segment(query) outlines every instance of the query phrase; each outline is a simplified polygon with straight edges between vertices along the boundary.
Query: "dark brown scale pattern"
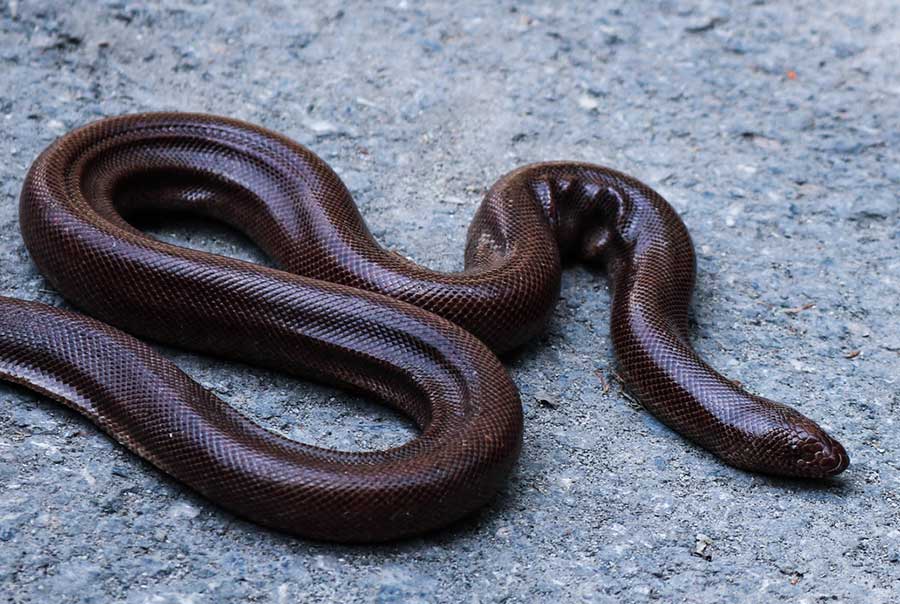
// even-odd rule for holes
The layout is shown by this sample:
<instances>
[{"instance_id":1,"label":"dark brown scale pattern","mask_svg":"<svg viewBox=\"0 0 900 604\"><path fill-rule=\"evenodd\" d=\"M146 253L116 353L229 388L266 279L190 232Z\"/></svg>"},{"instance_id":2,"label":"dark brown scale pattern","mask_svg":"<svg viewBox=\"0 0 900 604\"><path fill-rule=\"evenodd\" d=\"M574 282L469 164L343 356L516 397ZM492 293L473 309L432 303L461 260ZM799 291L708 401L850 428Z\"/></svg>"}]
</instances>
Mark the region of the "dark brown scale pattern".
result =
<instances>
[{"instance_id":1,"label":"dark brown scale pattern","mask_svg":"<svg viewBox=\"0 0 900 604\"><path fill-rule=\"evenodd\" d=\"M84 413L125 446L223 506L257 522L308 537L345 541L383 540L418 533L449 523L484 504L504 482L521 448L522 416L517 392L495 354L517 347L542 329L558 296L562 262L578 260L606 268L613 287L612 336L621 372L645 406L667 424L735 466L779 475L821 477L841 472L849 462L843 448L808 419L788 407L748 394L705 364L692 350L687 335L687 311L695 275L693 247L683 223L659 195L633 178L597 165L547 162L523 167L503 177L487 194L469 230L464 272L449 274L428 270L380 247L369 232L344 184L320 158L292 141L252 125L218 117L186 114L144 114L104 120L71 132L53 144L33 164L22 191L20 221L26 244L41 273L72 303L98 319L142 337L281 370L364 393L410 414L422 434L402 447L380 452L335 452L297 443L266 431L206 391L144 344L91 318L33 303L0 297L0 376L42 392ZM283 271L160 242L131 227L128 219L141 212L188 212L217 218L248 234Z\"/></svg>"}]
</instances>

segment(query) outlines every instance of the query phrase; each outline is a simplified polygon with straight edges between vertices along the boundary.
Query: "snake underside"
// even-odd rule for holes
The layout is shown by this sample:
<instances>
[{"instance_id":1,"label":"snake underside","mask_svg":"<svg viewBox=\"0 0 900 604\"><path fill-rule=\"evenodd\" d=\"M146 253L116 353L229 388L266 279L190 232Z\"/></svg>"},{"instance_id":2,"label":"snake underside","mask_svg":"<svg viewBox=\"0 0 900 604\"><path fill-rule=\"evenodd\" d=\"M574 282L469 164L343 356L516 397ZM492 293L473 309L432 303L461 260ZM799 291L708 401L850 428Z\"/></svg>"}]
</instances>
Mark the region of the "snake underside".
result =
<instances>
[{"instance_id":1,"label":"snake underside","mask_svg":"<svg viewBox=\"0 0 900 604\"><path fill-rule=\"evenodd\" d=\"M482 506L506 480L521 447L522 413L517 391L496 355L518 346L542 330L559 295L561 264L575 260L605 268L612 286L612 339L622 377L647 409L672 428L736 467L773 474L813 478L838 474L849 464L845 450L812 421L787 406L752 395L708 366L694 352L688 339L687 313L695 276L693 245L681 219L655 191L629 176L593 164L553 162L528 165L505 176L489 190L470 227L462 273L431 272L381 247L370 234L345 186L330 168L309 150L270 131L225 118L187 114L143 114L103 120L66 134L34 161L21 194L20 222L26 246L41 272L66 299L93 318L31 302L0 297L0 377L32 388L80 411L129 449L226 508L262 524L308 537L341 541L376 541L411 535L444 525ZM298 443L265 430L204 389L146 345L118 329L156 341L257 364L364 393L410 415L422 431L410 443L385 451L354 453L327 450ZM272 258L280 270L160 242L135 229L128 220L142 212L187 212L216 218L244 232Z\"/></svg>"}]
</instances>

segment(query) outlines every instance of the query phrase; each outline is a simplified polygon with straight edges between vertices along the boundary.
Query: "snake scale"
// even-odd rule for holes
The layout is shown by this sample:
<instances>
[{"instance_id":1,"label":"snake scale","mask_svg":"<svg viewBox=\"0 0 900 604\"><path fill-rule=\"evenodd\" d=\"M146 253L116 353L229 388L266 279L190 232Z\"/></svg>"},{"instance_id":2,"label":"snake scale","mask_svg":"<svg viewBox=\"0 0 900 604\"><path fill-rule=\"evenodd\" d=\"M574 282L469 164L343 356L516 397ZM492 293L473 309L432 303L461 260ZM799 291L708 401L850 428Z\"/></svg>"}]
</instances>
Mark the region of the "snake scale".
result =
<instances>
[{"instance_id":1,"label":"snake scale","mask_svg":"<svg viewBox=\"0 0 900 604\"><path fill-rule=\"evenodd\" d=\"M0 297L0 377L56 399L87 416L121 444L218 504L255 522L309 538L342 541L381 541L420 533L448 524L485 504L506 480L521 450L523 421L518 392L496 355L516 348L542 330L559 296L561 266L574 260L605 269L612 287L611 338L623 379L651 414L735 467L777 475L819 478L843 472L849 461L845 449L812 421L791 408L751 394L710 368L692 349L688 335L688 307L695 278L694 246L683 223L665 199L636 179L605 167L582 163L547 162L524 166L504 176L488 191L469 228L463 272L445 274L426 269L380 246L369 232L346 187L328 165L309 150L271 131L223 117L159 112L105 119L67 133L42 153L30 169L21 194L20 223L27 249L42 274L67 300L93 318L33 302ZM365 394L410 415L421 433L403 446L376 452L338 452L295 442L266 430L201 387L155 351L120 329L143 338L275 369ZM280 269L159 242L133 227L128 218L146 212L190 212L223 221L248 235Z\"/></svg>"}]
</instances>

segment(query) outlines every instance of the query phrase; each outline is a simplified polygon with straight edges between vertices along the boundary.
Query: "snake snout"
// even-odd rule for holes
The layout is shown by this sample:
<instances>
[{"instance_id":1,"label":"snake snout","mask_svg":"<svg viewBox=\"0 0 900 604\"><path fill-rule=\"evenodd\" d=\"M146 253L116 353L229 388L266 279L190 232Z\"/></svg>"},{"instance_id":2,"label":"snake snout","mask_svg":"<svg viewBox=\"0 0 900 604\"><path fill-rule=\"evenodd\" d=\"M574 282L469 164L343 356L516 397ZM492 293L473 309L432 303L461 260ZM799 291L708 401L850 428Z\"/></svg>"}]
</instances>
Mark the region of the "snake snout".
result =
<instances>
[{"instance_id":1,"label":"snake snout","mask_svg":"<svg viewBox=\"0 0 900 604\"><path fill-rule=\"evenodd\" d=\"M849 466L849 457L843 446L821 430L818 434L808 434L799 448L801 454L797 463L801 466L803 474L812 477L825 477L834 476L844 471Z\"/></svg>"}]
</instances>

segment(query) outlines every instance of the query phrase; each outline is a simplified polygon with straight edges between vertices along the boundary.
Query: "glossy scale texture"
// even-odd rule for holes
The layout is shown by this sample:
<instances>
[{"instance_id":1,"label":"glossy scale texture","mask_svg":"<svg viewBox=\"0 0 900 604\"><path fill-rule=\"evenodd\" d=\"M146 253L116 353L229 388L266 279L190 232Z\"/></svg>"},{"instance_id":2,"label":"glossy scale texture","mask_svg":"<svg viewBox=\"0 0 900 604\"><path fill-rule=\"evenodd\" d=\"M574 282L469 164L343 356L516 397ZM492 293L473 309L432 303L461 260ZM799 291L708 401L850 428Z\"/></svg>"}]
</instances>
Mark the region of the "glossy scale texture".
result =
<instances>
[{"instance_id":1,"label":"glossy scale texture","mask_svg":"<svg viewBox=\"0 0 900 604\"><path fill-rule=\"evenodd\" d=\"M517 347L542 329L558 297L562 261L577 260L605 267L613 288L612 337L622 375L646 408L667 424L736 467L787 476L822 477L842 472L849 460L843 448L810 420L787 406L751 395L707 366L692 350L687 335L687 311L695 276L693 245L682 222L661 196L635 179L598 165L558 162L529 165L506 175L489 190L470 227L463 272L450 274L427 270L377 245L344 185L324 162L307 149L270 131L225 118L187 114L141 114L104 120L66 134L35 160L22 190L20 220L25 243L40 271L74 305L97 319L141 337L269 367L365 393L412 416L422 433L402 447L380 452L352 453L325 450L290 441L263 429L203 389L146 345L96 320L38 304L0 297L0 376L46 394L84 413L122 444L226 508L262 524L312 538L346 541L377 541L411 535L442 526L478 508L498 490L513 467L522 443L522 414L517 392L495 354ZM282 270L167 244L146 236L128 223L129 216L143 212L192 212L216 218L246 233Z\"/></svg>"}]
</instances>

